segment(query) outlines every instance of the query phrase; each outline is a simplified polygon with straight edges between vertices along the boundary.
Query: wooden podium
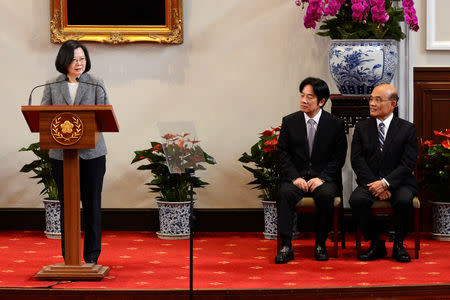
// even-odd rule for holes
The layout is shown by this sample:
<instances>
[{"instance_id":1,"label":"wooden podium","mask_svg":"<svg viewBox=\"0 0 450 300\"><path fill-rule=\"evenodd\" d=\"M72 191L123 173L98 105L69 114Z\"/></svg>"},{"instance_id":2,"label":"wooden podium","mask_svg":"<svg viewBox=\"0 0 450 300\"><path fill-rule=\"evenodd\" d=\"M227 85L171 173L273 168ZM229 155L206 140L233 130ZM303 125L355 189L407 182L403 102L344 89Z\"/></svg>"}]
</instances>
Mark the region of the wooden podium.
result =
<instances>
[{"instance_id":1,"label":"wooden podium","mask_svg":"<svg viewBox=\"0 0 450 300\"><path fill-rule=\"evenodd\" d=\"M80 186L78 149L95 149L100 132L118 132L119 128L112 105L89 105L87 106L22 106L22 112L31 131L40 133L40 149L63 149L64 183L64 212L65 250L65 263L52 265L43 267L35 276L38 280L102 280L108 273L111 268L91 263L82 264L80 243L81 237L80 210Z\"/></svg>"}]
</instances>

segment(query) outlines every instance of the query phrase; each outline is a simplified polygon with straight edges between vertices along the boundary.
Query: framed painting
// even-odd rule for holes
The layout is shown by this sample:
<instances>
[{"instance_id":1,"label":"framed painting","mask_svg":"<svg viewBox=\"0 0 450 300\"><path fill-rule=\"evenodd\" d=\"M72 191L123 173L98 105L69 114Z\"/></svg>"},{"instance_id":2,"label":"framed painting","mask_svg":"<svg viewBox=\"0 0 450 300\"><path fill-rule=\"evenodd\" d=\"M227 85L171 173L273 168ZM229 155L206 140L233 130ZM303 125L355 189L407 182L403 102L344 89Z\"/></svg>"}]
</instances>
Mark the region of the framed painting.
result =
<instances>
[{"instance_id":1,"label":"framed painting","mask_svg":"<svg viewBox=\"0 0 450 300\"><path fill-rule=\"evenodd\" d=\"M50 0L50 35L52 43L62 43L70 39L82 41L97 42L117 44L139 42L152 42L170 44L181 44L183 40L183 21L182 0L155 0L147 1L135 0L121 1L99 0Z\"/></svg>"},{"instance_id":2,"label":"framed painting","mask_svg":"<svg viewBox=\"0 0 450 300\"><path fill-rule=\"evenodd\" d=\"M448 12L450 9L450 1L446 0L427 0L427 16L426 20L427 32L427 43L426 50L450 50L450 27L448 24Z\"/></svg>"}]
</instances>

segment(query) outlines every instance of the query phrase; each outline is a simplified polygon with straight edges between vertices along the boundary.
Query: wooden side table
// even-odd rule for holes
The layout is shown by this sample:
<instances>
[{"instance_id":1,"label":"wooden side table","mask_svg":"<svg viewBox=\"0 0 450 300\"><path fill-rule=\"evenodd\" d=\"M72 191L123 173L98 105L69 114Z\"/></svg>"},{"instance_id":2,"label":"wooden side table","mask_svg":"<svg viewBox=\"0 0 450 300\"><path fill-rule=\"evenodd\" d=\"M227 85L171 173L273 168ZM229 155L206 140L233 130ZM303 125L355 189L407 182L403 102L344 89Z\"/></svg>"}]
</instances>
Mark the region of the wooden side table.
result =
<instances>
[{"instance_id":1,"label":"wooden side table","mask_svg":"<svg viewBox=\"0 0 450 300\"><path fill-rule=\"evenodd\" d=\"M333 94L329 97L332 103L331 110L331 114L335 116L344 120L345 124L345 130L347 135L349 132L349 128L354 127L356 123L360 120L370 117L369 104L369 96L363 96L359 95L351 96L347 96L339 94ZM394 111L394 115L398 117L398 108L396 107Z\"/></svg>"}]
</instances>

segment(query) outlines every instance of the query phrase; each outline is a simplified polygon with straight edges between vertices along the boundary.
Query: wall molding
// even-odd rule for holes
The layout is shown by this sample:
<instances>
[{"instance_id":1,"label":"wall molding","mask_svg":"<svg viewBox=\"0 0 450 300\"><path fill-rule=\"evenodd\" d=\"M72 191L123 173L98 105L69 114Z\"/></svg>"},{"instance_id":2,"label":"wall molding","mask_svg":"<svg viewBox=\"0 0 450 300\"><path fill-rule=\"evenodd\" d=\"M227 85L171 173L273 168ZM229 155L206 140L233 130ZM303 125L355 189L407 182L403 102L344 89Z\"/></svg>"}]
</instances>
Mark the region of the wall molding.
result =
<instances>
[{"instance_id":1,"label":"wall molding","mask_svg":"<svg viewBox=\"0 0 450 300\"><path fill-rule=\"evenodd\" d=\"M450 82L450 77L447 75L450 74L450 67L415 67L414 70L414 81L415 83L420 82Z\"/></svg>"},{"instance_id":2,"label":"wall molding","mask_svg":"<svg viewBox=\"0 0 450 300\"><path fill-rule=\"evenodd\" d=\"M195 209L196 225L195 231L206 232L260 232L264 231L264 225L263 209ZM118 231L159 231L159 214L157 208L149 209L117 209L107 208L102 210L102 224L103 230ZM0 230L45 230L45 212L43 208L4 208L0 210Z\"/></svg>"},{"instance_id":3,"label":"wall molding","mask_svg":"<svg viewBox=\"0 0 450 300\"><path fill-rule=\"evenodd\" d=\"M264 212L262 208L256 208L252 209L195 209L196 224L194 230L196 232L264 232ZM159 231L159 213L157 208L141 209L106 208L102 210L102 229L106 231ZM25 230L36 231L45 230L45 213L44 208L0 208L0 230ZM298 227L301 232L315 232L315 214L305 213L298 217ZM354 232L356 227L352 214L350 209L344 209L344 224L346 232Z\"/></svg>"}]
</instances>

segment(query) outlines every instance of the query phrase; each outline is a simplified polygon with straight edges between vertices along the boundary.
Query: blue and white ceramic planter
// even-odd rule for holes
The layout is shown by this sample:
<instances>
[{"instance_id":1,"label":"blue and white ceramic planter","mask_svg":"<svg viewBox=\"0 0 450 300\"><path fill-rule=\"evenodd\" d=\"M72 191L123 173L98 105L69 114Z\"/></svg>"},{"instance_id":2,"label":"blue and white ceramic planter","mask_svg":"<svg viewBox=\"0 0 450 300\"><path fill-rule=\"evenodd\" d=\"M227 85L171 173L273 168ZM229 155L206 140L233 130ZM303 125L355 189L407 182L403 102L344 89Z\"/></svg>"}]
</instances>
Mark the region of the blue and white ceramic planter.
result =
<instances>
[{"instance_id":1,"label":"blue and white ceramic planter","mask_svg":"<svg viewBox=\"0 0 450 300\"><path fill-rule=\"evenodd\" d=\"M432 206L432 231L431 233L433 238L438 240L445 241L450 241L450 203L442 202L431 202Z\"/></svg>"},{"instance_id":2,"label":"blue and white ceramic planter","mask_svg":"<svg viewBox=\"0 0 450 300\"><path fill-rule=\"evenodd\" d=\"M60 215L61 211L60 204L59 200L48 200L44 199L45 215L46 226L45 233L48 239L61 239L61 232Z\"/></svg>"},{"instance_id":3,"label":"blue and white ceramic planter","mask_svg":"<svg viewBox=\"0 0 450 300\"><path fill-rule=\"evenodd\" d=\"M264 211L264 235L265 239L276 240L277 238L277 208L276 201L268 201L262 200L263 207ZM297 226L297 215L295 212L293 223L293 233L292 238L297 239L299 234Z\"/></svg>"},{"instance_id":4,"label":"blue and white ceramic planter","mask_svg":"<svg viewBox=\"0 0 450 300\"><path fill-rule=\"evenodd\" d=\"M156 201L159 208L160 231L156 235L161 239L188 239L190 235L189 221L190 211L190 201L182 202L174 202Z\"/></svg>"},{"instance_id":5,"label":"blue and white ceramic planter","mask_svg":"<svg viewBox=\"0 0 450 300\"><path fill-rule=\"evenodd\" d=\"M375 86L382 84L389 84L392 80L398 65L398 43L394 40L332 40L329 51L328 61L331 74L341 94L346 95L370 95Z\"/></svg>"}]
</instances>

